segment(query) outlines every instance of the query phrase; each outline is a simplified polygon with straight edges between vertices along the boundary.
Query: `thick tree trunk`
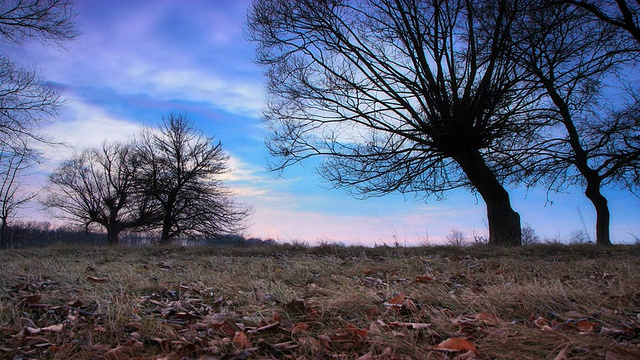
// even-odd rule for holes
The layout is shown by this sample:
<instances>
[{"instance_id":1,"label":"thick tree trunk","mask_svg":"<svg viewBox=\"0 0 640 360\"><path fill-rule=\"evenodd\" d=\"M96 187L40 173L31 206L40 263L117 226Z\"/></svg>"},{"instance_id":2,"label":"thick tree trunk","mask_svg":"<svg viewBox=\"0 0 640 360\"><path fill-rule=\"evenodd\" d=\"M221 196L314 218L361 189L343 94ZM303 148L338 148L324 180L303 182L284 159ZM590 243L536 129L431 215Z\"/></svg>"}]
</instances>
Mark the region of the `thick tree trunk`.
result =
<instances>
[{"instance_id":1,"label":"thick tree trunk","mask_svg":"<svg viewBox=\"0 0 640 360\"><path fill-rule=\"evenodd\" d=\"M163 220L163 223L160 242L161 244L166 245L170 243L171 241L170 233L171 229L172 221L170 214L165 216Z\"/></svg>"},{"instance_id":2,"label":"thick tree trunk","mask_svg":"<svg viewBox=\"0 0 640 360\"><path fill-rule=\"evenodd\" d=\"M118 245L119 241L119 237L120 229L119 229L114 226L115 227L107 227L107 242L108 246L114 246Z\"/></svg>"},{"instance_id":3,"label":"thick tree trunk","mask_svg":"<svg viewBox=\"0 0 640 360\"><path fill-rule=\"evenodd\" d=\"M599 182L588 182L585 194L593 204L596 211L596 245L609 246L612 245L610 237L610 212L607 199L601 194Z\"/></svg>"},{"instance_id":4,"label":"thick tree trunk","mask_svg":"<svg viewBox=\"0 0 640 360\"><path fill-rule=\"evenodd\" d=\"M471 182L483 199L487 208L487 215L489 227L489 245L502 246L521 246L521 230L520 215L511 207L509 194L486 164L481 155L477 151L469 149L464 154L454 157Z\"/></svg>"}]
</instances>

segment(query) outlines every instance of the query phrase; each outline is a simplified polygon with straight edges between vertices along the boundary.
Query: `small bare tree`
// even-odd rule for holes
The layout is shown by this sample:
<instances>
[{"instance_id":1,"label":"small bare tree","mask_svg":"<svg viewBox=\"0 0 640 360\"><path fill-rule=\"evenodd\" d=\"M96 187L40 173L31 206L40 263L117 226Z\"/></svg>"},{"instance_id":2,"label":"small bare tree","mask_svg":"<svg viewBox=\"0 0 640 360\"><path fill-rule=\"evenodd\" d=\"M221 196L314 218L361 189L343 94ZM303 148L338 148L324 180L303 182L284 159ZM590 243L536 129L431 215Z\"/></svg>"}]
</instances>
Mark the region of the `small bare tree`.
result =
<instances>
[{"instance_id":1,"label":"small bare tree","mask_svg":"<svg viewBox=\"0 0 640 360\"><path fill-rule=\"evenodd\" d=\"M462 247L470 244L469 243L469 242L464 231L460 229L456 228L452 228L451 230L450 228L450 233L446 236L447 244L458 247Z\"/></svg>"},{"instance_id":2,"label":"small bare tree","mask_svg":"<svg viewBox=\"0 0 640 360\"><path fill-rule=\"evenodd\" d=\"M28 172L36 163L32 155L28 153L15 153L13 148L4 147L0 147L0 246L7 246L11 238L11 230L10 223L16 215L17 211L38 195L38 191L28 192L24 192L23 183L29 174Z\"/></svg>"},{"instance_id":3,"label":"small bare tree","mask_svg":"<svg viewBox=\"0 0 640 360\"><path fill-rule=\"evenodd\" d=\"M88 149L66 161L55 171L50 176L48 189L49 193L43 203L46 207L56 209L62 212L61 217L81 225L87 229L92 224L98 224L106 228L108 245L117 245L119 236L122 231L130 229L139 229L152 224L157 221L155 210L148 199L140 192L136 182L133 165L136 161L133 146L125 144L116 143L114 144L104 144L101 149Z\"/></svg>"},{"instance_id":4,"label":"small bare tree","mask_svg":"<svg viewBox=\"0 0 640 360\"><path fill-rule=\"evenodd\" d=\"M215 143L213 137L207 137L194 127L193 123L184 115L170 114L167 118L163 118L159 129L146 129L135 143L137 156L135 165L137 181L145 195L153 200L159 220L157 226L161 232L161 243L169 243L172 239L181 235L200 234L215 236L237 232L243 228L242 221L250 213L250 209L235 203L233 195L219 177L228 171L227 164L228 157L224 154L220 142Z\"/></svg>"}]
</instances>

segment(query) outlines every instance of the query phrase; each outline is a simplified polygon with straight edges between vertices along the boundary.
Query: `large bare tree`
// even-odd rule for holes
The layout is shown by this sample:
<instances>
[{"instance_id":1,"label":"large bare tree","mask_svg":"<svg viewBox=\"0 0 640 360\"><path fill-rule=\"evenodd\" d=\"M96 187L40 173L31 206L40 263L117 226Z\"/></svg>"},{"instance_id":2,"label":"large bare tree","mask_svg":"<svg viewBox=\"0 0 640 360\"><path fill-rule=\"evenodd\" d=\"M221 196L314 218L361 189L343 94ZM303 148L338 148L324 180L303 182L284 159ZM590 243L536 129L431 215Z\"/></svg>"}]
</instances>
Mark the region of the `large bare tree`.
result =
<instances>
[{"instance_id":1,"label":"large bare tree","mask_svg":"<svg viewBox=\"0 0 640 360\"><path fill-rule=\"evenodd\" d=\"M8 54L0 54L0 144L12 147L16 153L24 152L25 148L31 146L33 141L42 141L46 140L38 131L38 125L56 115L61 104L60 94L54 87L44 81L36 70L28 66L21 65L12 60ZM73 21L74 14L72 1L66 0L7 0L0 2L0 41L10 44L18 45L29 39L35 39L44 44L60 45L78 36Z\"/></svg>"},{"instance_id":2,"label":"large bare tree","mask_svg":"<svg viewBox=\"0 0 640 360\"><path fill-rule=\"evenodd\" d=\"M560 2L568 3L586 10L601 21L625 31L640 45L640 1L636 0L617 0L613 1L609 0L560 0Z\"/></svg>"},{"instance_id":3,"label":"large bare tree","mask_svg":"<svg viewBox=\"0 0 640 360\"><path fill-rule=\"evenodd\" d=\"M51 85L46 83L35 68L12 61L10 54L0 53L0 156L1 202L0 213L1 219L0 236L4 240L7 236L8 223L18 209L34 197L34 193L28 194L21 191L22 180L25 175L24 171L33 166L38 155L33 146L35 142L49 142L39 131L39 127L43 121L51 120L57 114L62 102L59 92ZM0 42L11 45L21 45L25 40L34 39L46 45L51 44L59 46L77 36L73 21L73 8L71 0L0 0Z\"/></svg>"},{"instance_id":4,"label":"large bare tree","mask_svg":"<svg viewBox=\"0 0 640 360\"><path fill-rule=\"evenodd\" d=\"M214 142L214 137L208 137L194 127L193 123L183 114L171 114L161 122L159 129L145 129L136 142L137 159L135 165L137 177L146 195L153 200L159 219L157 226L161 232L161 243L168 243L177 236L195 234L214 236L237 232L243 228L242 221L249 214L250 209L236 204L233 195L225 185L220 176L229 170L227 166L228 157L224 154L220 142Z\"/></svg>"},{"instance_id":5,"label":"large bare tree","mask_svg":"<svg viewBox=\"0 0 640 360\"><path fill-rule=\"evenodd\" d=\"M520 216L512 208L509 194L502 183L519 171L526 144L535 137L539 125L532 113L525 115L536 101L510 56L511 26L518 13L519 1L382 0L378 1L255 0L250 10L248 20L249 37L258 43L257 62L266 68L268 103L264 116L271 128L271 136L266 143L277 160L272 167L279 170L313 156L323 157L320 173L339 187L344 186L357 195L369 196L398 191L440 196L447 190L465 187L480 194L486 205L491 245L519 245L521 241Z\"/></svg>"},{"instance_id":6,"label":"large bare tree","mask_svg":"<svg viewBox=\"0 0 640 360\"><path fill-rule=\"evenodd\" d=\"M61 164L50 176L48 189L49 193L42 203L47 207L59 210L62 218L79 224L87 228L92 224L100 224L107 232L107 241L109 245L117 245L120 232L127 230L135 230L149 226L157 221L157 212L152 203L140 190L136 181L134 167L136 154L132 145L119 143L109 144L105 143L101 149L88 149Z\"/></svg>"},{"instance_id":7,"label":"large bare tree","mask_svg":"<svg viewBox=\"0 0 640 360\"><path fill-rule=\"evenodd\" d=\"M637 45L634 41L625 41L626 29L613 21L594 21L591 11L602 16L606 16L586 2L576 1L567 1L581 6L570 6L561 2L549 2L542 1L533 3L517 28L518 37L514 39L513 53L532 75L532 81L537 83L545 94L548 105L546 112L553 126L548 130L531 172L536 180L542 177L551 189L561 189L570 185L584 186L586 197L592 202L596 212L596 243L602 245L611 245L610 232L610 212L607 199L603 193L604 187L621 186L633 191L639 185L640 157L640 120L636 79L633 78ZM608 3L607 9L616 6Z\"/></svg>"}]
</instances>

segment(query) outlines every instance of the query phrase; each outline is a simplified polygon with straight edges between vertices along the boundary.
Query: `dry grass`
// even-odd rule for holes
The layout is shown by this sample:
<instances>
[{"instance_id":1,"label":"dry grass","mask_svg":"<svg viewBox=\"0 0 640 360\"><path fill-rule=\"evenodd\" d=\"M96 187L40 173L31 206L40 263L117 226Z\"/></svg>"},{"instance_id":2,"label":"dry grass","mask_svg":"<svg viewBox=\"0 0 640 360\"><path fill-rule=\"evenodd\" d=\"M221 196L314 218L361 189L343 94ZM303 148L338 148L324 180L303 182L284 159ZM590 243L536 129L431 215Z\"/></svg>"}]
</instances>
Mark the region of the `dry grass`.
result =
<instances>
[{"instance_id":1,"label":"dry grass","mask_svg":"<svg viewBox=\"0 0 640 360\"><path fill-rule=\"evenodd\" d=\"M519 249L469 248L344 248L327 245L316 248L285 246L262 248L110 248L15 250L0 252L0 358L103 359L182 359L309 358L370 359L619 359L640 358L640 246L625 246L605 250L591 246L536 246Z\"/></svg>"}]
</instances>

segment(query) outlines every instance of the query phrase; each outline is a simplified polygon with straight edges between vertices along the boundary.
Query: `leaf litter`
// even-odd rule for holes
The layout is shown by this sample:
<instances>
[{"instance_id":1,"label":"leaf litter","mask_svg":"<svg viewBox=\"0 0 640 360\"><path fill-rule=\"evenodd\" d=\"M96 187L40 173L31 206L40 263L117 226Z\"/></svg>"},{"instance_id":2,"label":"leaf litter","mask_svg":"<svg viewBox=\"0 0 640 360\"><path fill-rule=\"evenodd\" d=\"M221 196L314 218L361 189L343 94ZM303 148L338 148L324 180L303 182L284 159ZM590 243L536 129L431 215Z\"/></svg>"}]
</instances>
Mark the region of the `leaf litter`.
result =
<instances>
[{"instance_id":1,"label":"leaf litter","mask_svg":"<svg viewBox=\"0 0 640 360\"><path fill-rule=\"evenodd\" d=\"M10 359L132 359L240 359L259 358L282 359L507 359L511 358L590 359L640 358L640 302L637 291L640 280L637 273L638 256L620 256L617 261L571 258L562 260L510 255L495 258L469 255L437 256L403 253L372 259L368 256L342 256L301 253L288 256L286 264L267 253L260 256L197 254L182 250L152 256L139 250L109 257L110 248L100 263L83 254L59 255L55 265L29 267L17 260L21 251L5 254L5 270L1 279L0 357ZM45 258L43 249L29 261L33 263Z\"/></svg>"}]
</instances>

